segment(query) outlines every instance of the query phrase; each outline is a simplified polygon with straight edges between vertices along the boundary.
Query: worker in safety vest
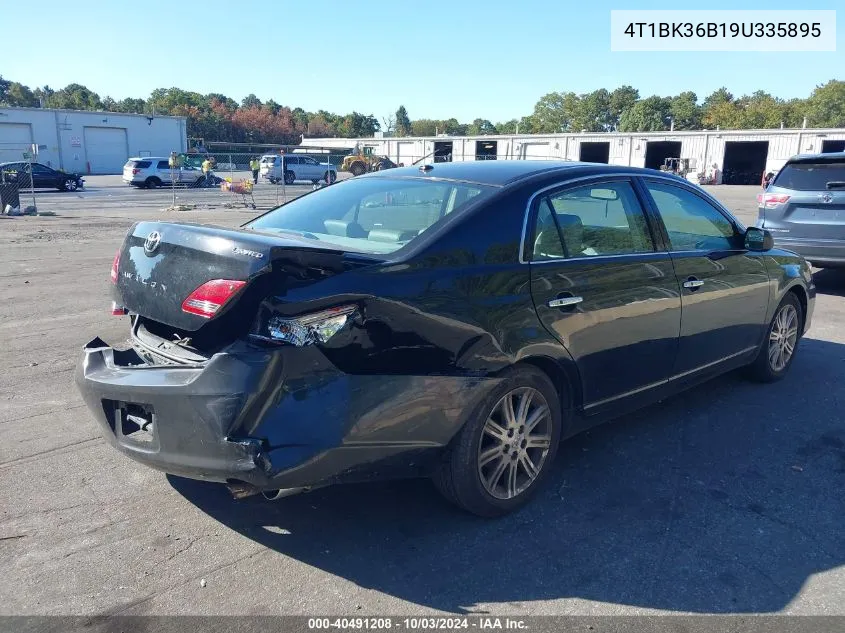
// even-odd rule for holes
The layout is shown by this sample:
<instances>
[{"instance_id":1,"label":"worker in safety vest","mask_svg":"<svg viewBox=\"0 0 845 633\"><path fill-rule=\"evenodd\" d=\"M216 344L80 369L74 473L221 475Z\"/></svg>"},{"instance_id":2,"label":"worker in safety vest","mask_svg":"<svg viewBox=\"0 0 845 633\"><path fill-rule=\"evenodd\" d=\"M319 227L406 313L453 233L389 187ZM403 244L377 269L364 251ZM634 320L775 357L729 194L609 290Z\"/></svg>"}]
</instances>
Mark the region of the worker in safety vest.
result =
<instances>
[{"instance_id":1,"label":"worker in safety vest","mask_svg":"<svg viewBox=\"0 0 845 633\"><path fill-rule=\"evenodd\" d=\"M213 176L212 163L210 159L206 158L202 164L202 170L208 184L210 184L211 178Z\"/></svg>"},{"instance_id":2,"label":"worker in safety vest","mask_svg":"<svg viewBox=\"0 0 845 633\"><path fill-rule=\"evenodd\" d=\"M252 172L254 184L257 184L258 177L260 165L258 158L255 157L250 160L250 168Z\"/></svg>"}]
</instances>

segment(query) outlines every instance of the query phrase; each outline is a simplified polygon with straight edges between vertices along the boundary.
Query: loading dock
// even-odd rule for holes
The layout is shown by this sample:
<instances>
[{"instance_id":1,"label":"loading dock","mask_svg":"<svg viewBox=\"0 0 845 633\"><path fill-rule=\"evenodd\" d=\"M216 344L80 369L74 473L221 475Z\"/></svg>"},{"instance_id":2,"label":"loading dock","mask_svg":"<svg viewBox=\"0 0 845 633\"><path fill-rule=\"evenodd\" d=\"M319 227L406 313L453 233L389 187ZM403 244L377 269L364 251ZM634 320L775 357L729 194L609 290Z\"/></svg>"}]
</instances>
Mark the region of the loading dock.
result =
<instances>
[{"instance_id":1,"label":"loading dock","mask_svg":"<svg viewBox=\"0 0 845 633\"><path fill-rule=\"evenodd\" d=\"M845 140L823 140L822 145L822 153L845 152Z\"/></svg>"},{"instance_id":2,"label":"loading dock","mask_svg":"<svg viewBox=\"0 0 845 633\"><path fill-rule=\"evenodd\" d=\"M648 141L646 146L645 167L651 169L660 169L664 164L665 159L670 158L680 158L682 143L679 141Z\"/></svg>"},{"instance_id":3,"label":"loading dock","mask_svg":"<svg viewBox=\"0 0 845 633\"><path fill-rule=\"evenodd\" d=\"M497 156L497 141L490 141L478 140L476 143L476 160L495 160Z\"/></svg>"},{"instance_id":4,"label":"loading dock","mask_svg":"<svg viewBox=\"0 0 845 633\"><path fill-rule=\"evenodd\" d=\"M442 162L452 162L453 143L451 141L447 142L443 141L436 141L434 144L434 153L433 157L435 163Z\"/></svg>"},{"instance_id":5,"label":"loading dock","mask_svg":"<svg viewBox=\"0 0 845 633\"><path fill-rule=\"evenodd\" d=\"M610 142L581 142L579 149L579 160L585 162L609 164Z\"/></svg>"},{"instance_id":6,"label":"loading dock","mask_svg":"<svg viewBox=\"0 0 845 633\"><path fill-rule=\"evenodd\" d=\"M769 145L769 141L727 141L725 145L722 184L751 185L759 185L765 170Z\"/></svg>"}]
</instances>

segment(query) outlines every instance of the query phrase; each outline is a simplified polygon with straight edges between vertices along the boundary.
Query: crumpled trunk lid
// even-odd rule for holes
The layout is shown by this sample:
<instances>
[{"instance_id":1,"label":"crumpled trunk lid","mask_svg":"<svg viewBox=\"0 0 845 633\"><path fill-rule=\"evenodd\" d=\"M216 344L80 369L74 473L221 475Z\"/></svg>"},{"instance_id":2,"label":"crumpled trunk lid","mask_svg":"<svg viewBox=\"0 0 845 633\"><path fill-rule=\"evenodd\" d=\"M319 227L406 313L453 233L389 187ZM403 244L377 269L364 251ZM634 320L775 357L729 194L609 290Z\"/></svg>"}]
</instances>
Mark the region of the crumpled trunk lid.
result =
<instances>
[{"instance_id":1,"label":"crumpled trunk lid","mask_svg":"<svg viewBox=\"0 0 845 633\"><path fill-rule=\"evenodd\" d=\"M211 328L248 328L256 313L258 304L268 293L283 294L288 284L309 284L342 272L344 268L343 252L314 246L310 241L291 236L279 236L246 230L186 223L140 222L133 226L121 246L115 285L116 301L129 311L147 319L189 333ZM183 311L182 304L188 296L204 283L218 279L248 282L213 317L209 318Z\"/></svg>"}]
</instances>

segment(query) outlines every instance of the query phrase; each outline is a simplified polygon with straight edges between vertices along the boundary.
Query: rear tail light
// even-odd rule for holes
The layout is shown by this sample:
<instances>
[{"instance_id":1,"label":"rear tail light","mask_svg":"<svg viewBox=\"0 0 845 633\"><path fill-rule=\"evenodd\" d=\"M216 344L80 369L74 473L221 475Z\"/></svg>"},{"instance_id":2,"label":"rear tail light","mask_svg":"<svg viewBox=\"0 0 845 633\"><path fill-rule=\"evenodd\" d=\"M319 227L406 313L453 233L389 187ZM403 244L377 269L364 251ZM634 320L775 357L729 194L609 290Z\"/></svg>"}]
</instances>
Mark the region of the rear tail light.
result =
<instances>
[{"instance_id":1,"label":"rear tail light","mask_svg":"<svg viewBox=\"0 0 845 633\"><path fill-rule=\"evenodd\" d=\"M133 168L132 171L132 175L137 175L141 170L137 168Z\"/></svg>"},{"instance_id":2,"label":"rear tail light","mask_svg":"<svg viewBox=\"0 0 845 633\"><path fill-rule=\"evenodd\" d=\"M118 271L120 259L120 250L118 250L113 260L110 275L111 281L113 284L117 284L118 275Z\"/></svg>"},{"instance_id":3,"label":"rear tail light","mask_svg":"<svg viewBox=\"0 0 845 633\"><path fill-rule=\"evenodd\" d=\"M231 297L247 283L245 281L218 279L206 282L193 291L182 303L182 308L184 312L201 316L205 318L210 318L216 314Z\"/></svg>"},{"instance_id":4,"label":"rear tail light","mask_svg":"<svg viewBox=\"0 0 845 633\"><path fill-rule=\"evenodd\" d=\"M759 206L763 208L770 209L774 208L780 205L785 204L789 201L790 196L786 194L768 193L763 193L757 194L757 201Z\"/></svg>"},{"instance_id":5,"label":"rear tail light","mask_svg":"<svg viewBox=\"0 0 845 633\"><path fill-rule=\"evenodd\" d=\"M345 326L350 319L354 318L358 311L355 305L346 305L298 317L287 318L278 316L272 316L264 323L259 325L257 334L253 334L256 338L290 344L299 347L316 343L326 343Z\"/></svg>"},{"instance_id":6,"label":"rear tail light","mask_svg":"<svg viewBox=\"0 0 845 633\"><path fill-rule=\"evenodd\" d=\"M111 313L114 316L123 316L129 313L125 307L118 304L116 302L112 302Z\"/></svg>"}]
</instances>

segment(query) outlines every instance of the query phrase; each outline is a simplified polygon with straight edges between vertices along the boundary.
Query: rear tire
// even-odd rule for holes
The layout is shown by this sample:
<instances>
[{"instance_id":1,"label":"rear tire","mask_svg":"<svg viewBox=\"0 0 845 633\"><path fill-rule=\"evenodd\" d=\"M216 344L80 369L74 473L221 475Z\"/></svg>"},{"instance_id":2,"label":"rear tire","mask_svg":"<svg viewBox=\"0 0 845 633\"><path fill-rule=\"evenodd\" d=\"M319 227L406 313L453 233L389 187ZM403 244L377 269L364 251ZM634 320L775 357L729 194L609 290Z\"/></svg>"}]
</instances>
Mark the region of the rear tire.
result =
<instances>
[{"instance_id":1,"label":"rear tire","mask_svg":"<svg viewBox=\"0 0 845 633\"><path fill-rule=\"evenodd\" d=\"M366 170L362 163L356 162L350 167L350 171L353 176L359 176L365 173Z\"/></svg>"},{"instance_id":2,"label":"rear tire","mask_svg":"<svg viewBox=\"0 0 845 633\"><path fill-rule=\"evenodd\" d=\"M782 379L786 375L793 360L803 333L804 315L800 302L794 293L789 291L778 306L766 331L766 335L755 360L748 366L747 371L749 378L758 382L769 383Z\"/></svg>"},{"instance_id":3,"label":"rear tire","mask_svg":"<svg viewBox=\"0 0 845 633\"><path fill-rule=\"evenodd\" d=\"M161 181L157 178L152 178L152 177L145 180L144 186L149 189L154 189L161 185Z\"/></svg>"},{"instance_id":4,"label":"rear tire","mask_svg":"<svg viewBox=\"0 0 845 633\"><path fill-rule=\"evenodd\" d=\"M284 181L286 185L293 185L295 181L295 175L293 171L286 171L284 174Z\"/></svg>"},{"instance_id":5,"label":"rear tire","mask_svg":"<svg viewBox=\"0 0 845 633\"><path fill-rule=\"evenodd\" d=\"M483 517L496 517L515 511L529 501L547 477L556 454L561 435L562 421L561 404L555 387L546 375L535 367L523 366L510 369L502 374L503 381L476 407L451 445L433 478L436 487L448 500L467 511Z\"/></svg>"},{"instance_id":6,"label":"rear tire","mask_svg":"<svg viewBox=\"0 0 845 633\"><path fill-rule=\"evenodd\" d=\"M327 184L332 184L336 181L337 175L336 177L336 172L333 171L329 172L327 171L324 175L324 180L325 180Z\"/></svg>"}]
</instances>

